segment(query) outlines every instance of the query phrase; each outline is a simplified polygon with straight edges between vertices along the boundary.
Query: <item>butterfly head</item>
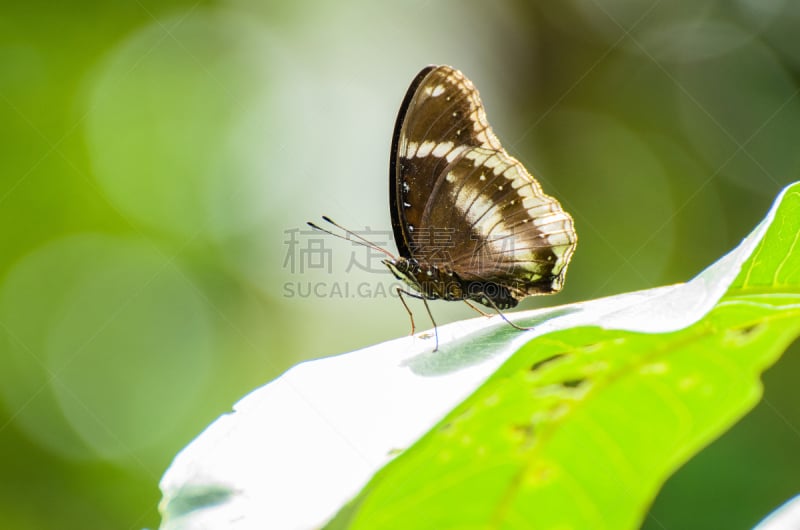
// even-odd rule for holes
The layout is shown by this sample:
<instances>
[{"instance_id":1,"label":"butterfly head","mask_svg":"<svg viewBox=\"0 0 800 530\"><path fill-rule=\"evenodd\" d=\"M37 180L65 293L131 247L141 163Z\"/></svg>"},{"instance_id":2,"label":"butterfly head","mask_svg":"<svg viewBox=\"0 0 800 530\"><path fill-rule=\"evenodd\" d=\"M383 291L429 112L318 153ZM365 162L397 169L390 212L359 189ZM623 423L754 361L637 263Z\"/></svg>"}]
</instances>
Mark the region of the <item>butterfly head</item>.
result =
<instances>
[{"instance_id":1,"label":"butterfly head","mask_svg":"<svg viewBox=\"0 0 800 530\"><path fill-rule=\"evenodd\" d=\"M417 276L420 271L420 265L418 260L412 258L410 259L401 257L394 259L386 259L381 262L387 266L392 273L397 279L402 281L416 290L420 290L420 285Z\"/></svg>"}]
</instances>

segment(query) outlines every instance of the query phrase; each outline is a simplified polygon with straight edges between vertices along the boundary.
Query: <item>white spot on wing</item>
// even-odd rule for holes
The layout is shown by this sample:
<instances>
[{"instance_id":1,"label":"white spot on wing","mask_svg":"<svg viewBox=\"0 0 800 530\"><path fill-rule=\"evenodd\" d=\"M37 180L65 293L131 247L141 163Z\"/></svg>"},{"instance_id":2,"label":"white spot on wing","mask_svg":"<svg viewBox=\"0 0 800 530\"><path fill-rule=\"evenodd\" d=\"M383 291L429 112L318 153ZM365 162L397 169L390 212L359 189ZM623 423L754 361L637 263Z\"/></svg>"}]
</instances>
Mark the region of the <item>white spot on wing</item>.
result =
<instances>
[{"instance_id":1,"label":"white spot on wing","mask_svg":"<svg viewBox=\"0 0 800 530\"><path fill-rule=\"evenodd\" d=\"M475 150L466 154L466 158L474 162L476 166L483 165L488 158L493 154L485 150Z\"/></svg>"},{"instance_id":2,"label":"white spot on wing","mask_svg":"<svg viewBox=\"0 0 800 530\"><path fill-rule=\"evenodd\" d=\"M484 165L489 168L495 168L502 165L503 163L499 156L496 153L495 155L487 157L484 162ZM494 172L498 174L503 171L502 170L500 172L496 171Z\"/></svg>"},{"instance_id":3,"label":"white spot on wing","mask_svg":"<svg viewBox=\"0 0 800 530\"><path fill-rule=\"evenodd\" d=\"M445 157L448 163L452 162L457 157L461 155L465 150L470 148L467 146L459 146L454 148L449 152L447 153L446 157Z\"/></svg>"},{"instance_id":4,"label":"white spot on wing","mask_svg":"<svg viewBox=\"0 0 800 530\"><path fill-rule=\"evenodd\" d=\"M551 203L546 201L543 197L525 196L523 199L523 207L528 211L530 215L536 217L547 214L552 211L552 207Z\"/></svg>"},{"instance_id":5,"label":"white spot on wing","mask_svg":"<svg viewBox=\"0 0 800 530\"><path fill-rule=\"evenodd\" d=\"M454 146L453 142L442 142L435 147L432 152L434 156L439 157L443 157L452 150Z\"/></svg>"},{"instance_id":6,"label":"white spot on wing","mask_svg":"<svg viewBox=\"0 0 800 530\"><path fill-rule=\"evenodd\" d=\"M418 149L416 151L416 157L421 158L428 156L432 151L436 145L436 143L432 141L425 141L420 144Z\"/></svg>"},{"instance_id":7,"label":"white spot on wing","mask_svg":"<svg viewBox=\"0 0 800 530\"><path fill-rule=\"evenodd\" d=\"M566 232L560 231L557 233L551 234L547 236L547 241L551 246L559 248L564 248L571 243ZM563 255L563 249L562 252Z\"/></svg>"},{"instance_id":8,"label":"white spot on wing","mask_svg":"<svg viewBox=\"0 0 800 530\"><path fill-rule=\"evenodd\" d=\"M553 212L543 216L535 218L533 222L535 226L540 227L557 223L564 222L564 215L560 212Z\"/></svg>"}]
</instances>

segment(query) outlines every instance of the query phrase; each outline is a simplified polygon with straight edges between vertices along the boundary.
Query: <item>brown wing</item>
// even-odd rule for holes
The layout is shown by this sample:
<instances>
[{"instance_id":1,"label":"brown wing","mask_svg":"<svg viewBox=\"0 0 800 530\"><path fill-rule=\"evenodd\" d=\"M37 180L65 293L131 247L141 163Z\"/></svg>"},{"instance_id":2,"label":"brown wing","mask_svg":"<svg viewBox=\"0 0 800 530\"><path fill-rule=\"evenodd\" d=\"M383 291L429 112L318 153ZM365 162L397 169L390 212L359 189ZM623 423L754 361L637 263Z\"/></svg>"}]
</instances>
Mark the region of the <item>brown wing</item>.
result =
<instances>
[{"instance_id":1,"label":"brown wing","mask_svg":"<svg viewBox=\"0 0 800 530\"><path fill-rule=\"evenodd\" d=\"M471 148L450 165L438 180L440 184L429 198L421 222L422 227L453 227L454 244L447 257L453 270L463 279L493 282L507 286L518 300L530 294L554 292L561 289L568 264L574 251L577 239L571 218L554 198L544 194L540 186L518 161L502 150ZM434 205L444 203L452 205L443 209Z\"/></svg>"},{"instance_id":2,"label":"brown wing","mask_svg":"<svg viewBox=\"0 0 800 530\"><path fill-rule=\"evenodd\" d=\"M438 267L452 270L465 280L497 283L508 287L517 300L531 294L554 292L560 289L577 240L572 220L555 199L544 194L539 184L518 161L506 153L489 127L477 90L461 73L449 67L440 66L423 70L412 85L400 113L393 143L392 216L396 240L402 256L416 258Z\"/></svg>"},{"instance_id":3,"label":"brown wing","mask_svg":"<svg viewBox=\"0 0 800 530\"><path fill-rule=\"evenodd\" d=\"M422 70L412 82L405 96L398 115L394 131L390 159L390 205L395 239L400 255L404 257L412 257L418 246L414 244L413 230L419 225L420 211L408 205L418 205L429 197L436 182L436 177L458 153L469 147L486 147L501 149L499 141L494 135L488 123L477 91L472 83L460 72L448 66L429 66Z\"/></svg>"}]
</instances>

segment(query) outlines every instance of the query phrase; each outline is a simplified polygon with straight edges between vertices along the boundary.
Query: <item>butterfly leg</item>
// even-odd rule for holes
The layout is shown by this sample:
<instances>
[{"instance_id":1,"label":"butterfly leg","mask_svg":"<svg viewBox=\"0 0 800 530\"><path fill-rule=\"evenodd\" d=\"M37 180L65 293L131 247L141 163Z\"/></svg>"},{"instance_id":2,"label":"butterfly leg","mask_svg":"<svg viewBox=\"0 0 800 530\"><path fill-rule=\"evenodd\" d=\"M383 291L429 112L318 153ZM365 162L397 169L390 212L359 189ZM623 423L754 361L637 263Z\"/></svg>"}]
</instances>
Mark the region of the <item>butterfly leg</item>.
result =
<instances>
[{"instance_id":1,"label":"butterfly leg","mask_svg":"<svg viewBox=\"0 0 800 530\"><path fill-rule=\"evenodd\" d=\"M396 291L410 318L411 324L411 335L413 335L415 331L415 325L413 315L403 296L404 294L411 297L423 300L424 304L432 323L433 323L435 338L435 347L433 351L438 351L438 330L437 325L432 315L427 301L423 296L404 290L397 286Z\"/></svg>"},{"instance_id":2,"label":"butterfly leg","mask_svg":"<svg viewBox=\"0 0 800 530\"><path fill-rule=\"evenodd\" d=\"M469 306L472 309L479 313L483 316L486 317L490 317L495 315L493 315L485 312L476 306L472 304L466 299L464 299L465 304Z\"/></svg>"},{"instance_id":3,"label":"butterfly leg","mask_svg":"<svg viewBox=\"0 0 800 530\"><path fill-rule=\"evenodd\" d=\"M504 314L488 296L485 296L485 298L501 318L513 327L519 330L530 330L534 327L522 327L510 321Z\"/></svg>"},{"instance_id":4,"label":"butterfly leg","mask_svg":"<svg viewBox=\"0 0 800 530\"><path fill-rule=\"evenodd\" d=\"M438 335L438 328L430 310L429 305L426 298L422 297L423 302L427 311L434 328L435 342L435 347L433 351L434 352L438 351L439 342Z\"/></svg>"},{"instance_id":5,"label":"butterfly leg","mask_svg":"<svg viewBox=\"0 0 800 530\"><path fill-rule=\"evenodd\" d=\"M416 298L421 298L414 294L397 287L396 290L400 300L401 301L409 316L411 324L411 331L410 335L413 335L415 332L415 324L413 314L402 295L404 294Z\"/></svg>"}]
</instances>

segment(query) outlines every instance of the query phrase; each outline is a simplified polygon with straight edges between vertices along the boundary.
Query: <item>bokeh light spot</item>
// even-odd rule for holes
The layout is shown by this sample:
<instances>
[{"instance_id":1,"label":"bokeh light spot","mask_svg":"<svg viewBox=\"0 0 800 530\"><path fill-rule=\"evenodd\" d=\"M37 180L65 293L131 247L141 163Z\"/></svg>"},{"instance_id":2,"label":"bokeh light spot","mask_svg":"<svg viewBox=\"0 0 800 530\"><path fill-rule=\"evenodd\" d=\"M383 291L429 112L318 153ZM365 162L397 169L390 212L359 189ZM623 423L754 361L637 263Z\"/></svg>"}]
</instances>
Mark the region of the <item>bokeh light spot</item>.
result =
<instances>
[{"instance_id":1,"label":"bokeh light spot","mask_svg":"<svg viewBox=\"0 0 800 530\"><path fill-rule=\"evenodd\" d=\"M81 235L53 241L22 259L10 273L0 293L0 313L10 347L11 363L1 374L3 396L9 409L18 412L14 422L46 448L73 457L86 457L98 453L105 458L126 458L167 438L207 383L214 339L207 308L184 273L168 258L145 243L96 235Z\"/></svg>"},{"instance_id":2,"label":"bokeh light spot","mask_svg":"<svg viewBox=\"0 0 800 530\"><path fill-rule=\"evenodd\" d=\"M562 199L562 204L574 215L579 242L566 287L595 296L658 285L675 245L675 227L670 221L674 207L665 168L651 147L623 123L609 116L571 109L552 112L542 123L539 175L544 181L553 183L547 190ZM597 190L597 196L584 193L585 189ZM592 256L591 262L584 262L580 255Z\"/></svg>"},{"instance_id":3,"label":"bokeh light spot","mask_svg":"<svg viewBox=\"0 0 800 530\"><path fill-rule=\"evenodd\" d=\"M800 135L800 105L794 80L771 49L755 40L733 53L725 54L710 60L683 65L675 72L676 100L679 105L679 116L686 136L709 167L709 176L726 179L750 191L771 197L784 185L796 178L800 155L790 140Z\"/></svg>"},{"instance_id":4,"label":"bokeh light spot","mask_svg":"<svg viewBox=\"0 0 800 530\"><path fill-rule=\"evenodd\" d=\"M150 227L185 236L216 239L252 226L262 219L270 181L262 161L264 145L279 145L280 131L270 97L273 89L270 52L277 51L263 25L229 11L196 11L156 21L132 35L109 54L93 80L88 103L87 142L95 175L110 199L124 213Z\"/></svg>"}]
</instances>

